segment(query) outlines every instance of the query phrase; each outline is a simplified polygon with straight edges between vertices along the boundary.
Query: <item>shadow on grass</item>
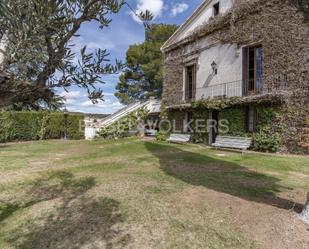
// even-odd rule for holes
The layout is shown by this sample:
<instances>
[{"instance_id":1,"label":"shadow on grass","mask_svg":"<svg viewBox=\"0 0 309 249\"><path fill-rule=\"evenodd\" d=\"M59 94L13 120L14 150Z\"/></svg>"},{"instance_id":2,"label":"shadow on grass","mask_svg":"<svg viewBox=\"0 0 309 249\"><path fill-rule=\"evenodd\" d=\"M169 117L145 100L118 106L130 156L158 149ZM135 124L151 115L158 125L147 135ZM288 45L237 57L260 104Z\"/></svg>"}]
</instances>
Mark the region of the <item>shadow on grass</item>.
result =
<instances>
[{"instance_id":1,"label":"shadow on grass","mask_svg":"<svg viewBox=\"0 0 309 249\"><path fill-rule=\"evenodd\" d=\"M148 142L145 142L145 146L153 155L159 159L161 169L167 174L192 185L201 186L220 192L226 193L246 200L263 203L285 209L293 209L297 212L301 212L303 208L303 205L277 196L282 190L287 189L279 184L280 179L260 173L254 171L234 163L213 158L202 154L185 151L174 146L166 144L160 144Z\"/></svg>"},{"instance_id":2,"label":"shadow on grass","mask_svg":"<svg viewBox=\"0 0 309 249\"><path fill-rule=\"evenodd\" d=\"M44 248L80 248L84 247L89 248L122 248L131 241L131 236L123 231L121 224L125 222L119 210L120 203L110 198L104 198L94 199L86 193L90 189L95 186L95 179L91 177L75 178L71 173L63 171L49 172L41 178L35 181L27 193L28 197L28 201L13 207L7 207L7 215L1 218L7 218L18 210L46 201L56 201L47 204L54 205L51 212L47 215L35 220L31 220L13 231L11 233L6 241L15 248L29 249ZM42 211L42 207L36 206L39 215Z\"/></svg>"},{"instance_id":3,"label":"shadow on grass","mask_svg":"<svg viewBox=\"0 0 309 249\"><path fill-rule=\"evenodd\" d=\"M14 203L6 203L0 202L0 222L8 218L12 215L17 211L31 206L41 202L50 200L61 197L66 198L74 198L82 194L95 185L95 180L93 177L89 177L77 179L74 178L73 174L65 171L55 171L51 172L45 173L45 175L31 183L29 188L26 192L25 197L22 201Z\"/></svg>"},{"instance_id":4,"label":"shadow on grass","mask_svg":"<svg viewBox=\"0 0 309 249\"><path fill-rule=\"evenodd\" d=\"M11 216L11 215L19 209L20 209L20 205L19 204L11 203L1 203L0 201L0 222Z\"/></svg>"}]
</instances>

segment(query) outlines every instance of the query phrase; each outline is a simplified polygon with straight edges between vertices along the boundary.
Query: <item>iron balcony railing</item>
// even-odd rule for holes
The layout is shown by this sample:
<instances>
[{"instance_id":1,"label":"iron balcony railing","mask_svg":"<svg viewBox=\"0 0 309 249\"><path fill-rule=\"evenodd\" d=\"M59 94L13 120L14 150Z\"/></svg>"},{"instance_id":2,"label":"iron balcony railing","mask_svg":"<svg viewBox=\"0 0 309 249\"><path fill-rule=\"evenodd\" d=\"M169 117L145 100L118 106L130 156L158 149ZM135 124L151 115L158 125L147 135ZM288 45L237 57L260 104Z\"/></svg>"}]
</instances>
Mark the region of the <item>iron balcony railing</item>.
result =
<instances>
[{"instance_id":1,"label":"iron balcony railing","mask_svg":"<svg viewBox=\"0 0 309 249\"><path fill-rule=\"evenodd\" d=\"M235 97L239 97L243 96L243 86L242 81L235 81L233 82L223 83L200 88L197 89L196 94L196 99L221 98Z\"/></svg>"},{"instance_id":2,"label":"iron balcony railing","mask_svg":"<svg viewBox=\"0 0 309 249\"><path fill-rule=\"evenodd\" d=\"M213 85L195 89L195 96L192 96L192 98L188 97L188 91L182 92L184 96L185 101L188 102L194 100L204 99L223 98L238 97L242 97L256 95L262 95L282 91L287 89L287 81L285 77L280 77L275 79L269 80L262 79L242 80Z\"/></svg>"}]
</instances>

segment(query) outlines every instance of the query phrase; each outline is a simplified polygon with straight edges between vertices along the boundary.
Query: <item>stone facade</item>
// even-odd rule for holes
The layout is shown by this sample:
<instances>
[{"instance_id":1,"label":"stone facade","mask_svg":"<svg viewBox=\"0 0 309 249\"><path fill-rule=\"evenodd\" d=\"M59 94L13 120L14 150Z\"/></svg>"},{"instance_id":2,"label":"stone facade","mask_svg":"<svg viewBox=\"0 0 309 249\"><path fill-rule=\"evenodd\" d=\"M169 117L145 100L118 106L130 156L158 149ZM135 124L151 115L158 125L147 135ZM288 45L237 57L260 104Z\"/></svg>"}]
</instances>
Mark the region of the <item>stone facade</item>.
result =
<instances>
[{"instance_id":1,"label":"stone facade","mask_svg":"<svg viewBox=\"0 0 309 249\"><path fill-rule=\"evenodd\" d=\"M181 111L179 110L175 110L177 111L169 112L169 117L167 118L172 121L171 126L172 126L171 128L173 132L181 133L185 132L184 127L185 127L184 122L185 120L186 122L186 112Z\"/></svg>"},{"instance_id":2,"label":"stone facade","mask_svg":"<svg viewBox=\"0 0 309 249\"><path fill-rule=\"evenodd\" d=\"M241 52L241 47L259 43L263 48L263 85L272 93L276 93L278 81L285 80L284 102L280 102L279 112L273 125L269 130L282 134L281 141L281 151L308 153L309 149L308 144L303 142L304 137L308 136L308 130L305 126L309 119L309 24L305 19L305 15L295 6L291 0L261 0L245 1L236 1L235 5L228 13L218 16L199 26L183 39L167 46L163 50L165 54L164 75L163 106L175 108L188 103L183 99L184 83L184 68L187 63L196 58L200 60L202 53L210 48L227 44L233 46L237 54L237 49ZM201 97L195 101L203 101ZM247 105L251 103L247 101ZM253 104L258 104L258 101Z\"/></svg>"}]
</instances>

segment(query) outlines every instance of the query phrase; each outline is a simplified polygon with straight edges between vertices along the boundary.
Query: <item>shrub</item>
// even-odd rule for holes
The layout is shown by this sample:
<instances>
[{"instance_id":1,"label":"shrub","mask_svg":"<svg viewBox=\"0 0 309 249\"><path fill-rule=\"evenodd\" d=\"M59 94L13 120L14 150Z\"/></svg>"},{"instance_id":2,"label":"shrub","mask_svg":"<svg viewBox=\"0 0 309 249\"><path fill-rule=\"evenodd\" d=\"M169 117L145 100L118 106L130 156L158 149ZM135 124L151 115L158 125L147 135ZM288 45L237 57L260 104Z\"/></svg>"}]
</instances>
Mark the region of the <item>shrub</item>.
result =
<instances>
[{"instance_id":1,"label":"shrub","mask_svg":"<svg viewBox=\"0 0 309 249\"><path fill-rule=\"evenodd\" d=\"M277 134L271 134L265 131L260 131L254 135L253 138L253 146L254 150L265 152L276 152L279 150L280 144L280 136Z\"/></svg>"},{"instance_id":2,"label":"shrub","mask_svg":"<svg viewBox=\"0 0 309 249\"><path fill-rule=\"evenodd\" d=\"M64 137L65 122L64 113L38 112L0 112L0 142L19 141L27 141L43 139L59 139ZM79 114L69 114L67 120L67 135L69 139L84 139L84 130L83 124L84 116Z\"/></svg>"},{"instance_id":3,"label":"shrub","mask_svg":"<svg viewBox=\"0 0 309 249\"><path fill-rule=\"evenodd\" d=\"M159 141L166 141L168 138L170 134L169 132L165 131L160 131L156 133L156 140Z\"/></svg>"},{"instance_id":4,"label":"shrub","mask_svg":"<svg viewBox=\"0 0 309 249\"><path fill-rule=\"evenodd\" d=\"M206 132L202 132L198 133L192 133L191 136L191 142L195 143L199 143L208 144L209 142L209 134Z\"/></svg>"},{"instance_id":5,"label":"shrub","mask_svg":"<svg viewBox=\"0 0 309 249\"><path fill-rule=\"evenodd\" d=\"M101 131L97 133L97 138L101 138L106 140L117 139L123 138L127 136L130 130L137 128L136 124L137 120L137 119L136 115L130 114L125 117L105 128L101 129Z\"/></svg>"},{"instance_id":6,"label":"shrub","mask_svg":"<svg viewBox=\"0 0 309 249\"><path fill-rule=\"evenodd\" d=\"M137 126L138 120L141 120L146 121L146 119L148 115L148 111L142 108L135 113L131 113L117 121L111 125L105 128L101 129L97 134L96 140L101 138L105 140L118 139L126 137L130 135L130 132L135 132L137 135Z\"/></svg>"}]
</instances>

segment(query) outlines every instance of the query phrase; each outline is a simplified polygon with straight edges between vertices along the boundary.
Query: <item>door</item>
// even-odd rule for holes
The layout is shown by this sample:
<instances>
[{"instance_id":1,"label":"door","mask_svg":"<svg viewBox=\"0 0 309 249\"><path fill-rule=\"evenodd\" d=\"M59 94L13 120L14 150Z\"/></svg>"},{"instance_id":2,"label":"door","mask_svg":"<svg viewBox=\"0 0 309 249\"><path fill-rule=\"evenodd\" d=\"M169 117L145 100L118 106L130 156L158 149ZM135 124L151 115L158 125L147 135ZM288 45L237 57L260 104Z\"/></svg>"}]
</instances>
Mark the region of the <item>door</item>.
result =
<instances>
[{"instance_id":1,"label":"door","mask_svg":"<svg viewBox=\"0 0 309 249\"><path fill-rule=\"evenodd\" d=\"M252 47L247 47L243 49L243 68L244 90L244 95L248 95L260 93L262 89L263 85L263 50L261 46L256 46Z\"/></svg>"}]
</instances>

